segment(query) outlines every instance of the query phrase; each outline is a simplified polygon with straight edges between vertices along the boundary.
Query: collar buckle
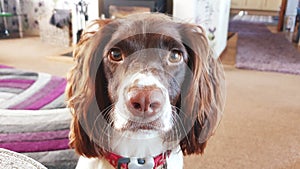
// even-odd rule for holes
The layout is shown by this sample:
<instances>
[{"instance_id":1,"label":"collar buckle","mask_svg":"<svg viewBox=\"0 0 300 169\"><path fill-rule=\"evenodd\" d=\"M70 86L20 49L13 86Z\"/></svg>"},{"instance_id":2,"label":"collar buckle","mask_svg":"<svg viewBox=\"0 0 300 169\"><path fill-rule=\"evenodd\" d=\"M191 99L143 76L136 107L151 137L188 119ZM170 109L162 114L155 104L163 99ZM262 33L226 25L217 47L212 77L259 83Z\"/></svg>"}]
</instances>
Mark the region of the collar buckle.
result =
<instances>
[{"instance_id":1,"label":"collar buckle","mask_svg":"<svg viewBox=\"0 0 300 169\"><path fill-rule=\"evenodd\" d=\"M128 162L129 164L130 162L130 158L119 158L117 162L117 169L123 169L121 168L124 163L127 167Z\"/></svg>"},{"instance_id":2,"label":"collar buckle","mask_svg":"<svg viewBox=\"0 0 300 169\"><path fill-rule=\"evenodd\" d=\"M132 157L131 159L130 157L130 162L128 164L128 169L154 169L155 165L155 161L154 161L153 157L149 157L143 158Z\"/></svg>"}]
</instances>

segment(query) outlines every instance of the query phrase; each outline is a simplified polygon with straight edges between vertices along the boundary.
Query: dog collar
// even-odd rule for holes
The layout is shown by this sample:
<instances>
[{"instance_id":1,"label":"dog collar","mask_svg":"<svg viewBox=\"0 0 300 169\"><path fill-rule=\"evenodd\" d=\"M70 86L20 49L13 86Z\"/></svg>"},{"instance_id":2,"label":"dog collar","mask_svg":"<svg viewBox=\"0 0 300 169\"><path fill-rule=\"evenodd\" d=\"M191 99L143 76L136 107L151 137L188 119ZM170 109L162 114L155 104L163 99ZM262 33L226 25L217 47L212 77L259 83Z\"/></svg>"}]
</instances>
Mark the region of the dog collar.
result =
<instances>
[{"instance_id":1,"label":"dog collar","mask_svg":"<svg viewBox=\"0 0 300 169\"><path fill-rule=\"evenodd\" d=\"M161 154L155 157L138 158L136 157L122 157L122 156L109 152L105 157L106 159L114 168L119 169L165 169L167 164L166 158L170 156L171 151L167 151L167 152Z\"/></svg>"}]
</instances>

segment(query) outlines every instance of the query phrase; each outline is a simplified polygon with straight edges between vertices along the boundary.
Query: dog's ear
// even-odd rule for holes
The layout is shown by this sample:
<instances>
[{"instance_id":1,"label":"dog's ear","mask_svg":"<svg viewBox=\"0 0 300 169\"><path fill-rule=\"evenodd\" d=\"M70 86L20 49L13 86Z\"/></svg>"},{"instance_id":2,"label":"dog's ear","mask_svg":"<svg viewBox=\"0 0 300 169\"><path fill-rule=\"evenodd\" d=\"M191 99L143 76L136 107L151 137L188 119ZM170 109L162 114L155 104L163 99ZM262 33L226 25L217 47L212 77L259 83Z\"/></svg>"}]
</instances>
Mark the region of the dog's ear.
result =
<instances>
[{"instance_id":1,"label":"dog's ear","mask_svg":"<svg viewBox=\"0 0 300 169\"><path fill-rule=\"evenodd\" d=\"M191 77L188 82L189 86L189 90L182 100L184 100L181 104L187 117L193 119L191 128L184 139L180 143L184 155L203 153L205 147L208 139L214 132L219 123L222 114L224 103L224 74L220 62L213 57L213 53L209 46L204 30L200 27L192 24L183 24L180 30L182 38L182 41L189 55L188 66L192 73ZM186 123L192 123L188 119Z\"/></svg>"},{"instance_id":2,"label":"dog's ear","mask_svg":"<svg viewBox=\"0 0 300 169\"><path fill-rule=\"evenodd\" d=\"M92 140L94 121L100 112L95 112L95 106L98 107L96 97L100 98L103 100L109 100L107 95L105 95L106 86L105 88L106 80L102 72L99 74L103 69L101 64L104 46L110 38L108 34L103 30L110 22L110 20L95 20L88 25L82 34L79 42L73 52L73 54L75 65L69 73L67 78L68 82L66 90L68 105L73 115L73 119L71 123L69 139L70 137L70 147L74 148L78 154L88 157L100 157L105 152ZM101 88L100 91L95 92L95 85ZM101 110L105 105L99 105ZM104 96L95 96L101 94ZM104 77L96 77L100 75ZM102 89L99 85L102 85Z\"/></svg>"}]
</instances>

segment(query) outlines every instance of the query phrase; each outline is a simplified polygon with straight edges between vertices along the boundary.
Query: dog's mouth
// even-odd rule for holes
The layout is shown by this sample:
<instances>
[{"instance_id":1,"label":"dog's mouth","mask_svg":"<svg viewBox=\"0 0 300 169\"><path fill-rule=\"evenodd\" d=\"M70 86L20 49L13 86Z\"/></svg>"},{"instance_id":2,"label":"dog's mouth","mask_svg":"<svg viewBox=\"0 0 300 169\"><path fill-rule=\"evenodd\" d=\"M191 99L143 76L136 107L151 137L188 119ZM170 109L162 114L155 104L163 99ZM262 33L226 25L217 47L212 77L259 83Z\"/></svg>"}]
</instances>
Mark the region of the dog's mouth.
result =
<instances>
[{"instance_id":1,"label":"dog's mouth","mask_svg":"<svg viewBox=\"0 0 300 169\"><path fill-rule=\"evenodd\" d=\"M142 130L149 131L160 131L163 126L159 120L158 118L157 120L156 120L149 122L146 123L144 122L128 121L124 127L123 126L123 130L136 131Z\"/></svg>"}]
</instances>

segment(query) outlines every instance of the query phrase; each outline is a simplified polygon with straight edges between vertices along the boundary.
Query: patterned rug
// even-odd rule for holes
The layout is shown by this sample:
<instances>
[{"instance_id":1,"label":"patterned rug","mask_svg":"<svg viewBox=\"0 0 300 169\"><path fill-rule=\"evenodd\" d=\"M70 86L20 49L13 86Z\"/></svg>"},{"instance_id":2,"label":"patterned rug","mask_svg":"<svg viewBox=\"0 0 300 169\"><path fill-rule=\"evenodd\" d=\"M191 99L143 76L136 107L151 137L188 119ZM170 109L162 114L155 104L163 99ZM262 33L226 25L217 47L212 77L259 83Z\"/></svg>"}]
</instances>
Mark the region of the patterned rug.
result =
<instances>
[{"instance_id":1,"label":"patterned rug","mask_svg":"<svg viewBox=\"0 0 300 169\"><path fill-rule=\"evenodd\" d=\"M243 21L255 23L259 23L272 24L276 25L278 22L277 17L271 16L252 15L244 14L238 14L234 16L230 19L233 21Z\"/></svg>"},{"instance_id":2,"label":"patterned rug","mask_svg":"<svg viewBox=\"0 0 300 169\"><path fill-rule=\"evenodd\" d=\"M300 52L295 48L293 44L286 39L284 33L278 33L274 34L269 31L265 24L254 23L239 21L231 21L229 27L229 32L238 32L237 52L236 61L236 66L239 68L250 69L264 71L269 71L285 73L296 74L300 74Z\"/></svg>"},{"instance_id":3,"label":"patterned rug","mask_svg":"<svg viewBox=\"0 0 300 169\"><path fill-rule=\"evenodd\" d=\"M64 92L66 84L66 79L43 73L28 72L12 68L4 65L0 65L0 148L3 148L24 154L36 160L49 168L74 168L77 160L73 150L69 149L68 144L68 135L71 118L71 114L68 108L66 108L65 101Z\"/></svg>"}]
</instances>

